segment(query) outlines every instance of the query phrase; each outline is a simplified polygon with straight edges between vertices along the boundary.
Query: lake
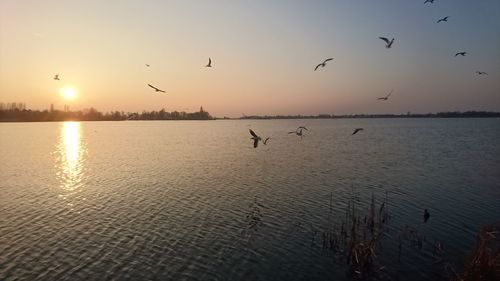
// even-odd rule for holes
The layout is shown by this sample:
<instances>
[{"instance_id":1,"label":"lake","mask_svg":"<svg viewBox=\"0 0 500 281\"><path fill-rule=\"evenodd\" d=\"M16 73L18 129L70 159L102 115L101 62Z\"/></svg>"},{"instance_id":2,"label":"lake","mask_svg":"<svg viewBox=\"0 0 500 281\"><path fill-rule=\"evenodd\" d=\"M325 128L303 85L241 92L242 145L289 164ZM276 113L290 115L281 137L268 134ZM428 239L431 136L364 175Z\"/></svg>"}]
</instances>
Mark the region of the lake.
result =
<instances>
[{"instance_id":1,"label":"lake","mask_svg":"<svg viewBox=\"0 0 500 281\"><path fill-rule=\"evenodd\" d=\"M0 123L1 180L0 185L0 280L346 280L346 262L322 246L321 232L331 226L339 228L350 200L355 203L361 219L368 208L372 194L377 205L386 200L391 219L377 250L377 263L384 266L384 278L407 280L442 280L447 263L459 270L473 247L478 229L487 224L498 223L500 210L500 118L443 119L423 119L241 120L191 121L56 122L52 123ZM403 239L400 256L398 250L403 230L409 226L426 238L420 248ZM248 132L250 128L263 137L271 137L267 144L254 149ZM438 264L432 251L436 241L445 246ZM304 124L308 129L302 138L287 133ZM423 223L424 209L428 209L431 216L427 223ZM360 127L365 130L351 136L352 130Z\"/></svg>"}]
</instances>

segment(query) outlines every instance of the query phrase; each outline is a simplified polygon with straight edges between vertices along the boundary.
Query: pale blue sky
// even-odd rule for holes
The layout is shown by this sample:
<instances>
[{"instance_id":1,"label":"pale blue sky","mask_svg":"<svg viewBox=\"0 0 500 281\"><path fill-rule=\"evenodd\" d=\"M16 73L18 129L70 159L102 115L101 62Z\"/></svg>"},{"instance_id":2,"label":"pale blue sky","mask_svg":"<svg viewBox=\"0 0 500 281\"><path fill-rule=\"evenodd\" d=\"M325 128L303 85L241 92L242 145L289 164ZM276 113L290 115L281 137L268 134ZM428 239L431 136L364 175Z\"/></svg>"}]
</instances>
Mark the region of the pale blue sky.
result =
<instances>
[{"instance_id":1,"label":"pale blue sky","mask_svg":"<svg viewBox=\"0 0 500 281\"><path fill-rule=\"evenodd\" d=\"M91 0L42 1L0 0L0 102L22 101L32 108L48 108L51 102L61 109L65 102L76 110L93 106L101 110L140 111L144 109L193 110L202 105L216 116L240 116L242 112L249 114L385 113L428 112L455 110L500 110L500 0L440 0L424 5L422 1L397 0L361 1L346 0L332 1L234 1L99 1ZM75 87L79 95L72 101L63 100L58 91L65 86ZM386 50L378 36L396 37L393 49ZM335 58L326 67L314 72L315 65L328 57ZM148 82L167 91L164 95L155 94L147 86ZM395 92L388 102L375 100L391 90ZM457 51L468 51L467 57L452 57ZM214 66L211 70L203 67L211 56ZM449 22L437 24L437 19L449 15ZM489 72L488 76L475 75L476 70ZM62 81L55 81L51 78L58 73Z\"/></svg>"}]
</instances>

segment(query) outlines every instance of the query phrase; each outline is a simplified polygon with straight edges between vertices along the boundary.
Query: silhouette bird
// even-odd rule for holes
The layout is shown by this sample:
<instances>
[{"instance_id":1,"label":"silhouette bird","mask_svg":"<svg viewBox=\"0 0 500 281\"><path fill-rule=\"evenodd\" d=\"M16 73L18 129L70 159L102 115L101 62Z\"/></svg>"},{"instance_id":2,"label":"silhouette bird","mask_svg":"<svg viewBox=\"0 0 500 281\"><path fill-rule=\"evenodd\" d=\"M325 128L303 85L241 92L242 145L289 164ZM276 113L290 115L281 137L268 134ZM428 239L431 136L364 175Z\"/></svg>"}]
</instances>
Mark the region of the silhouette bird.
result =
<instances>
[{"instance_id":1,"label":"silhouette bird","mask_svg":"<svg viewBox=\"0 0 500 281\"><path fill-rule=\"evenodd\" d=\"M151 85L152 84L147 84L147 85L155 90L155 92L159 92L166 93L166 92L156 87Z\"/></svg>"},{"instance_id":2,"label":"silhouette bird","mask_svg":"<svg viewBox=\"0 0 500 281\"><path fill-rule=\"evenodd\" d=\"M260 141L262 141L261 137L258 136L253 130L249 129L250 134L253 136L250 138L254 140L254 148L257 148L259 140Z\"/></svg>"},{"instance_id":3,"label":"silhouette bird","mask_svg":"<svg viewBox=\"0 0 500 281\"><path fill-rule=\"evenodd\" d=\"M386 48L391 48L393 43L394 43L394 39L393 37L390 41L388 38L384 37L379 37L379 39L383 40L386 44Z\"/></svg>"},{"instance_id":4,"label":"silhouette bird","mask_svg":"<svg viewBox=\"0 0 500 281\"><path fill-rule=\"evenodd\" d=\"M325 60L321 63L316 66L314 70L315 71L321 66L322 68L325 67L327 62L333 60L333 58L329 58Z\"/></svg>"},{"instance_id":5,"label":"silhouette bird","mask_svg":"<svg viewBox=\"0 0 500 281\"><path fill-rule=\"evenodd\" d=\"M205 66L208 67L212 67L211 64L211 59L209 56L209 61L207 65Z\"/></svg>"},{"instance_id":6,"label":"silhouette bird","mask_svg":"<svg viewBox=\"0 0 500 281\"><path fill-rule=\"evenodd\" d=\"M488 75L488 73L480 71L476 71L477 74L480 75Z\"/></svg>"},{"instance_id":7,"label":"silhouette bird","mask_svg":"<svg viewBox=\"0 0 500 281\"><path fill-rule=\"evenodd\" d=\"M267 145L267 141L272 138L268 137L263 141L264 146L265 145Z\"/></svg>"},{"instance_id":8,"label":"silhouette bird","mask_svg":"<svg viewBox=\"0 0 500 281\"><path fill-rule=\"evenodd\" d=\"M432 3L431 4L435 1L433 0L425 0L424 4L428 3Z\"/></svg>"},{"instance_id":9,"label":"silhouette bird","mask_svg":"<svg viewBox=\"0 0 500 281\"><path fill-rule=\"evenodd\" d=\"M430 214L426 208L424 211L424 223L425 223L429 220L430 216Z\"/></svg>"},{"instance_id":10,"label":"silhouette bird","mask_svg":"<svg viewBox=\"0 0 500 281\"><path fill-rule=\"evenodd\" d=\"M378 100L388 100L391 95L393 91L392 89L389 94L387 96L383 97L379 97Z\"/></svg>"},{"instance_id":11,"label":"silhouette bird","mask_svg":"<svg viewBox=\"0 0 500 281\"><path fill-rule=\"evenodd\" d=\"M365 130L362 128L358 128L354 130L352 134L353 135L359 132L360 131Z\"/></svg>"},{"instance_id":12,"label":"silhouette bird","mask_svg":"<svg viewBox=\"0 0 500 281\"><path fill-rule=\"evenodd\" d=\"M290 134L296 134L298 136L302 137L303 135L303 129L297 129L297 130L289 132L287 133Z\"/></svg>"},{"instance_id":13,"label":"silhouette bird","mask_svg":"<svg viewBox=\"0 0 500 281\"><path fill-rule=\"evenodd\" d=\"M456 58L458 55L465 56L466 56L467 52L459 52L454 55Z\"/></svg>"},{"instance_id":14,"label":"silhouette bird","mask_svg":"<svg viewBox=\"0 0 500 281\"><path fill-rule=\"evenodd\" d=\"M437 23L444 22L448 22L448 18L450 17L447 16L443 18L442 18L437 21Z\"/></svg>"},{"instance_id":15,"label":"silhouette bird","mask_svg":"<svg viewBox=\"0 0 500 281\"><path fill-rule=\"evenodd\" d=\"M150 67L150 65L149 64L145 64L146 67Z\"/></svg>"},{"instance_id":16,"label":"silhouette bird","mask_svg":"<svg viewBox=\"0 0 500 281\"><path fill-rule=\"evenodd\" d=\"M60 80L59 75L60 74L56 74L53 79L56 80Z\"/></svg>"}]
</instances>

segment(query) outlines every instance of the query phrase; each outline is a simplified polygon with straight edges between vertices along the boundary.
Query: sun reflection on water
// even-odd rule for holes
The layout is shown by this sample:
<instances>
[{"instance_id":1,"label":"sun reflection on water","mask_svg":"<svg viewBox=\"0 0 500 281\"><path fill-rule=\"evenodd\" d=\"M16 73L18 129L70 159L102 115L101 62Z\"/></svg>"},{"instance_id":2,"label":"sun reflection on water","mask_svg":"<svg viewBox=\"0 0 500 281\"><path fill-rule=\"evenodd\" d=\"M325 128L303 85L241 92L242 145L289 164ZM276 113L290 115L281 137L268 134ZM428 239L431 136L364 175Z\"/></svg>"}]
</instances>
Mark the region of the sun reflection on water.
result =
<instances>
[{"instance_id":1,"label":"sun reflection on water","mask_svg":"<svg viewBox=\"0 0 500 281\"><path fill-rule=\"evenodd\" d=\"M75 191L81 185L83 174L83 155L85 150L81 140L81 131L79 122L64 122L61 126L61 130L59 142L57 150L58 154L58 175L61 180L61 185L64 190L69 191Z\"/></svg>"}]
</instances>

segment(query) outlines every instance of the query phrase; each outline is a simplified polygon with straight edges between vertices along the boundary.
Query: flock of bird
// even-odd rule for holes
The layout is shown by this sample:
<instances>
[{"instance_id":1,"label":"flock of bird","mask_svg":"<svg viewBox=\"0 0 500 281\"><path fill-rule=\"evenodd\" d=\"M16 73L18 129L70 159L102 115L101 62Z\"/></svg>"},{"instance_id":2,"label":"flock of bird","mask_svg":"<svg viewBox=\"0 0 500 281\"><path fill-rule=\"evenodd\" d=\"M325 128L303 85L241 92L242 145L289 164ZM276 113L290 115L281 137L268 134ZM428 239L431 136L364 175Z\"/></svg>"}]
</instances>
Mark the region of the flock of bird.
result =
<instances>
[{"instance_id":1,"label":"flock of bird","mask_svg":"<svg viewBox=\"0 0 500 281\"><path fill-rule=\"evenodd\" d=\"M393 44L394 44L395 38L390 39L385 37L380 36L379 38L385 42L385 47L388 49L392 48ZM254 148L258 148L258 142L262 140L254 131L250 129L251 139L254 140ZM298 136L303 137L303 130L309 130L303 126L300 126L296 130L288 132L288 134L294 134ZM316 71L320 68L325 68L328 62L333 60L333 58L328 58L315 66L314 71ZM377 100L387 101L393 92L393 89L385 96L377 98ZM437 23L448 22L449 16L445 16L437 21ZM462 56L466 56L467 52L462 51L456 53L453 57ZM359 132L365 130L362 128L356 128L351 135L355 135ZM474 72L479 75L488 75L488 73L481 71ZM433 4L435 0L425 0L424 4L430 3ZM429 215L425 209L425 221L427 221ZM266 145L270 137L268 137L262 142ZM209 63L206 67L211 67L211 61L209 57Z\"/></svg>"},{"instance_id":2,"label":"flock of bird","mask_svg":"<svg viewBox=\"0 0 500 281\"><path fill-rule=\"evenodd\" d=\"M393 44L394 44L395 38L389 39L390 38L380 36L379 38L385 42L385 47L388 49L392 48ZM327 63L328 62L333 60L333 58L328 58L315 66L314 71L318 71L318 68L322 68L326 67ZM147 85L151 88L157 93L166 93L165 91L159 88L148 83ZM468 52L462 51L455 53L454 57L461 56L466 56ZM438 18L437 23L448 22L449 16L444 17L439 19ZM207 65L204 66L210 68L212 67L212 61L210 57L209 57ZM388 100L389 96L391 95L392 91L388 95L384 97L378 98L378 100ZM479 75L488 75L488 73L481 71L474 72ZM435 0L425 0L424 4L428 3L433 4ZM56 80L60 80L59 75L60 74L56 74L53 79ZM150 67L150 64L146 64L145 63L146 67Z\"/></svg>"},{"instance_id":3,"label":"flock of bird","mask_svg":"<svg viewBox=\"0 0 500 281\"><path fill-rule=\"evenodd\" d=\"M257 148L260 140L265 145L267 145L268 140L272 138L268 137L264 140L259 136L251 129L249 129L249 132L253 141L253 144L254 148ZM288 134L293 134L300 137L301 138L301 140L304 135L304 134L303 130L310 131L304 126L299 126L298 128L292 131L289 131ZM355 135L359 132L365 130L362 128L356 128L351 135Z\"/></svg>"}]
</instances>

